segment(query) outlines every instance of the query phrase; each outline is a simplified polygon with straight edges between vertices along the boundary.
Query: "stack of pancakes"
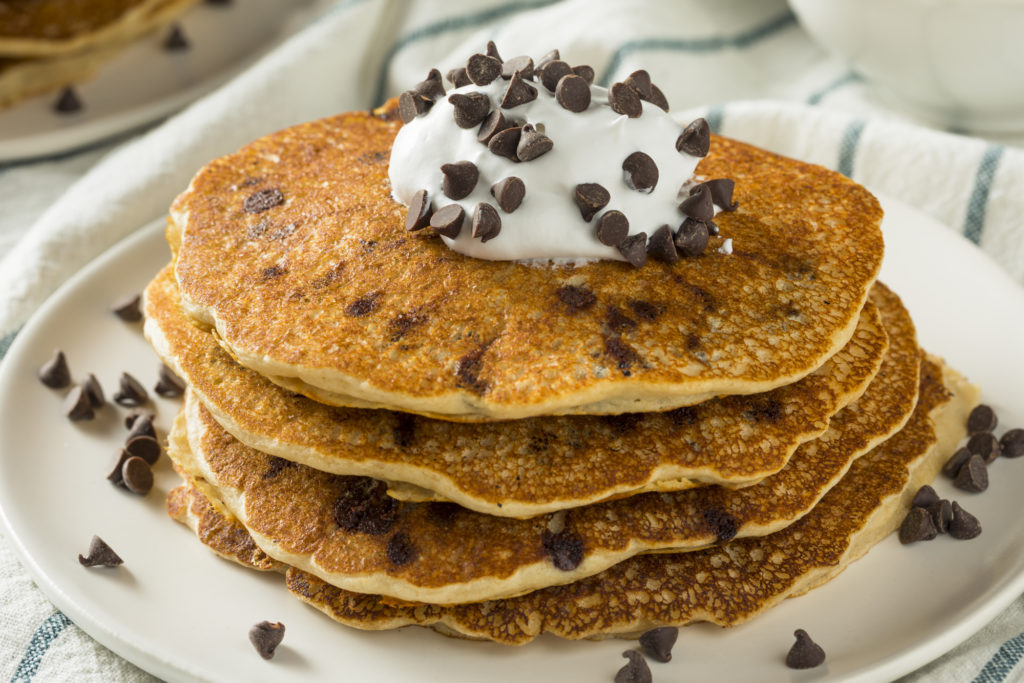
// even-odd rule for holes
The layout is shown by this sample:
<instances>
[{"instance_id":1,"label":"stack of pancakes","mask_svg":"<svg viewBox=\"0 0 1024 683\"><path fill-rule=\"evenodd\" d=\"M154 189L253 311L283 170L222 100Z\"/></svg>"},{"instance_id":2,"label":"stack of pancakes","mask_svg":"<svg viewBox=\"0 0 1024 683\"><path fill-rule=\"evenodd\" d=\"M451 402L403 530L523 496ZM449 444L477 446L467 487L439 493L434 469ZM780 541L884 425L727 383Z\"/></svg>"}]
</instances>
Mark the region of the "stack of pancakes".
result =
<instances>
[{"instance_id":1,"label":"stack of pancakes","mask_svg":"<svg viewBox=\"0 0 1024 683\"><path fill-rule=\"evenodd\" d=\"M269 136L203 168L173 205L167 232L174 258L145 291L146 335L163 361L188 383L189 392L169 438L169 452L186 483L169 494L168 510L216 553L250 567L286 572L288 590L342 623L367 630L421 624L451 635L519 644L547 631L568 638L634 635L652 627L703 621L732 625L828 580L898 526L917 488L932 479L960 437L977 392L962 377L918 348L912 321L897 296L875 280L882 258L881 209L870 193L838 174L716 136L697 174L735 179L738 209L715 219L735 249L637 268L609 260L576 267L477 260L452 252L437 237L404 230L405 208L391 200L387 171L390 146L400 125L394 104L372 113L351 113L301 125Z\"/></svg>"},{"instance_id":2,"label":"stack of pancakes","mask_svg":"<svg viewBox=\"0 0 1024 683\"><path fill-rule=\"evenodd\" d=\"M29 97L73 84L89 76L133 40L172 21L198 0L0 0L0 108Z\"/></svg>"}]
</instances>

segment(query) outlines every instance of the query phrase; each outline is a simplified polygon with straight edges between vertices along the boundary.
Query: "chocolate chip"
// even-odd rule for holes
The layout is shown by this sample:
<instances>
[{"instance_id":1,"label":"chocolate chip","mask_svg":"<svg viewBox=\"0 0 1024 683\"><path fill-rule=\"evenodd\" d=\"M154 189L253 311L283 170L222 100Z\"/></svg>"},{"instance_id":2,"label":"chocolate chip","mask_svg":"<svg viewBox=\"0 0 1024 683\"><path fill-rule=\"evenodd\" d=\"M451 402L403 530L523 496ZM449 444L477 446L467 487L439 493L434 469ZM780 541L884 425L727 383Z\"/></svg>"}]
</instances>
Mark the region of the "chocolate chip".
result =
<instances>
[{"instance_id":1,"label":"chocolate chip","mask_svg":"<svg viewBox=\"0 0 1024 683\"><path fill-rule=\"evenodd\" d=\"M484 86L489 84L501 75L501 62L493 57L478 53L470 57L466 65L466 73L471 82L479 86Z\"/></svg>"},{"instance_id":2,"label":"chocolate chip","mask_svg":"<svg viewBox=\"0 0 1024 683\"><path fill-rule=\"evenodd\" d=\"M902 544L908 544L923 540L932 540L938 534L930 513L922 507L912 507L904 519L899 530L899 539Z\"/></svg>"},{"instance_id":3,"label":"chocolate chip","mask_svg":"<svg viewBox=\"0 0 1024 683\"><path fill-rule=\"evenodd\" d=\"M955 478L963 464L967 461L971 454L967 448L958 448L945 463L942 468L942 473L949 478Z\"/></svg>"},{"instance_id":4,"label":"chocolate chip","mask_svg":"<svg viewBox=\"0 0 1024 683\"><path fill-rule=\"evenodd\" d=\"M972 435L968 440L966 447L970 453L979 455L988 463L992 462L1000 455L1000 447L999 440L990 432L979 432Z\"/></svg>"},{"instance_id":5,"label":"chocolate chip","mask_svg":"<svg viewBox=\"0 0 1024 683\"><path fill-rule=\"evenodd\" d=\"M550 557L555 567L563 571L570 571L579 566L583 559L584 553L583 539L577 534L567 529L563 529L557 533L553 533L545 529L542 536L542 546Z\"/></svg>"},{"instance_id":6,"label":"chocolate chip","mask_svg":"<svg viewBox=\"0 0 1024 683\"><path fill-rule=\"evenodd\" d=\"M631 118L639 117L642 113L642 106L640 98L633 89L623 83L615 83L610 88L608 97L608 101L613 111L619 114L625 115Z\"/></svg>"},{"instance_id":7,"label":"chocolate chip","mask_svg":"<svg viewBox=\"0 0 1024 683\"><path fill-rule=\"evenodd\" d=\"M501 131L493 135L489 140L487 144L489 150L496 155L510 159L514 161L519 161L516 154L522 131L521 127L513 127Z\"/></svg>"},{"instance_id":8,"label":"chocolate chip","mask_svg":"<svg viewBox=\"0 0 1024 683\"><path fill-rule=\"evenodd\" d=\"M652 84L651 88L652 92L651 98L648 100L654 105L662 109L663 111L668 112L670 107L664 94L657 86Z\"/></svg>"},{"instance_id":9,"label":"chocolate chip","mask_svg":"<svg viewBox=\"0 0 1024 683\"><path fill-rule=\"evenodd\" d=\"M177 398L183 395L186 385L184 381L175 374L165 365L161 364L158 371L158 380L153 390L159 395L166 398Z\"/></svg>"},{"instance_id":10,"label":"chocolate chip","mask_svg":"<svg viewBox=\"0 0 1024 683\"><path fill-rule=\"evenodd\" d=\"M659 171L657 165L651 157L643 152L637 151L626 157L622 164L624 182L632 189L644 193L649 193L654 190L659 179Z\"/></svg>"},{"instance_id":11,"label":"chocolate chip","mask_svg":"<svg viewBox=\"0 0 1024 683\"><path fill-rule=\"evenodd\" d=\"M653 94L651 80L649 74L646 70L638 70L629 75L623 83L635 91L641 100L649 101Z\"/></svg>"},{"instance_id":12,"label":"chocolate chip","mask_svg":"<svg viewBox=\"0 0 1024 683\"><path fill-rule=\"evenodd\" d=\"M104 541L98 536L94 535L91 540L89 548L85 556L78 554L78 560L82 566L91 567L97 566L114 567L121 565L123 561L113 549Z\"/></svg>"},{"instance_id":13,"label":"chocolate chip","mask_svg":"<svg viewBox=\"0 0 1024 683\"><path fill-rule=\"evenodd\" d=\"M61 114L75 113L80 111L85 107L75 91L72 87L66 87L61 92L53 107L54 111Z\"/></svg>"},{"instance_id":14,"label":"chocolate chip","mask_svg":"<svg viewBox=\"0 0 1024 683\"><path fill-rule=\"evenodd\" d=\"M37 373L38 378L45 386L57 389L64 388L70 385L71 381L70 371L66 359L65 354L60 350L55 350L53 356L45 363L40 368Z\"/></svg>"},{"instance_id":15,"label":"chocolate chip","mask_svg":"<svg viewBox=\"0 0 1024 683\"><path fill-rule=\"evenodd\" d=\"M672 659L671 650L678 638L678 627L659 627L647 631L640 636L639 643L645 654L659 662L668 662Z\"/></svg>"},{"instance_id":16,"label":"chocolate chip","mask_svg":"<svg viewBox=\"0 0 1024 683\"><path fill-rule=\"evenodd\" d=\"M494 238L500 233L501 227L501 219L496 209L488 203L481 202L476 205L472 219L472 237L481 239L481 242L486 242Z\"/></svg>"},{"instance_id":17,"label":"chocolate chip","mask_svg":"<svg viewBox=\"0 0 1024 683\"><path fill-rule=\"evenodd\" d=\"M556 289L556 295L562 303L568 307L570 313L574 314L591 308L597 300L596 295L588 288L571 285L566 285Z\"/></svg>"},{"instance_id":18,"label":"chocolate chip","mask_svg":"<svg viewBox=\"0 0 1024 683\"><path fill-rule=\"evenodd\" d=\"M507 80L511 79L516 71L520 71L522 78L529 80L534 79L534 61L528 56L524 55L509 59L503 62L501 76Z\"/></svg>"},{"instance_id":19,"label":"chocolate chip","mask_svg":"<svg viewBox=\"0 0 1024 683\"><path fill-rule=\"evenodd\" d=\"M718 542L725 542L734 538L737 534L739 530L739 524L735 517L724 510L717 508L711 508L703 511L703 517L705 523L715 536Z\"/></svg>"},{"instance_id":20,"label":"chocolate chip","mask_svg":"<svg viewBox=\"0 0 1024 683\"><path fill-rule=\"evenodd\" d=\"M588 86L593 84L595 76L594 69L588 65L579 65L572 68L572 72L583 79Z\"/></svg>"},{"instance_id":21,"label":"chocolate chip","mask_svg":"<svg viewBox=\"0 0 1024 683\"><path fill-rule=\"evenodd\" d=\"M931 485L924 485L917 492L911 502L912 507L917 507L928 508L935 503L939 502L940 498Z\"/></svg>"},{"instance_id":22,"label":"chocolate chip","mask_svg":"<svg viewBox=\"0 0 1024 683\"><path fill-rule=\"evenodd\" d=\"M531 124L527 124L522 127L519 141L517 146L516 153L517 158L521 161L530 161L539 157L551 150L553 147L553 141L545 135L539 132Z\"/></svg>"},{"instance_id":23,"label":"chocolate chip","mask_svg":"<svg viewBox=\"0 0 1024 683\"><path fill-rule=\"evenodd\" d=\"M113 394L113 400L120 405L128 407L141 405L145 403L149 400L148 393L144 387L133 376L125 372L121 376L119 382L119 390Z\"/></svg>"},{"instance_id":24,"label":"chocolate chip","mask_svg":"<svg viewBox=\"0 0 1024 683\"><path fill-rule=\"evenodd\" d=\"M152 422L154 416L150 413L140 413L133 417L130 425L126 425L129 430L125 438L126 442L138 436L147 436L156 440L156 432Z\"/></svg>"},{"instance_id":25,"label":"chocolate chip","mask_svg":"<svg viewBox=\"0 0 1024 683\"><path fill-rule=\"evenodd\" d=\"M647 257L646 248L646 244L647 236L645 232L641 232L634 235L628 236L617 246L619 251L627 262L638 268L643 266L646 262Z\"/></svg>"},{"instance_id":26,"label":"chocolate chip","mask_svg":"<svg viewBox=\"0 0 1024 683\"><path fill-rule=\"evenodd\" d=\"M112 305L110 310L119 318L126 322L136 322L142 319L143 315L140 307L141 297L137 292L126 296L118 300Z\"/></svg>"},{"instance_id":27,"label":"chocolate chip","mask_svg":"<svg viewBox=\"0 0 1024 683\"><path fill-rule=\"evenodd\" d=\"M387 486L382 482L365 477L338 477L345 484L341 489L333 509L333 519L344 531L365 533L371 535L383 535L390 531L396 521L400 503L386 495Z\"/></svg>"},{"instance_id":28,"label":"chocolate chip","mask_svg":"<svg viewBox=\"0 0 1024 683\"><path fill-rule=\"evenodd\" d=\"M954 480L954 486L965 491L976 492L981 492L986 490L989 484L986 463L980 455L972 454L960 468Z\"/></svg>"},{"instance_id":29,"label":"chocolate chip","mask_svg":"<svg viewBox=\"0 0 1024 683\"><path fill-rule=\"evenodd\" d=\"M159 459L161 452L161 447L158 440L147 435L139 435L126 440L124 450L131 456L140 458L150 465L154 465Z\"/></svg>"},{"instance_id":30,"label":"chocolate chip","mask_svg":"<svg viewBox=\"0 0 1024 683\"><path fill-rule=\"evenodd\" d=\"M675 263L680 259L674 243L674 236L671 229L668 225L663 225L652 233L647 246L648 255L658 260L668 263Z\"/></svg>"},{"instance_id":31,"label":"chocolate chip","mask_svg":"<svg viewBox=\"0 0 1024 683\"><path fill-rule=\"evenodd\" d=\"M244 200L243 208L246 213L261 213L277 206L284 202L284 197L281 191L276 188L270 188L255 192Z\"/></svg>"},{"instance_id":32,"label":"chocolate chip","mask_svg":"<svg viewBox=\"0 0 1024 683\"><path fill-rule=\"evenodd\" d=\"M689 217L699 221L707 221L712 219L714 215L714 207L710 189L706 184L695 185L690 191L690 195L679 205L679 210L684 214Z\"/></svg>"},{"instance_id":33,"label":"chocolate chip","mask_svg":"<svg viewBox=\"0 0 1024 683\"><path fill-rule=\"evenodd\" d=\"M1024 429L1015 428L1007 431L1000 439L1000 448L1001 452L1004 457L1014 458L1021 457L1024 453Z\"/></svg>"},{"instance_id":34,"label":"chocolate chip","mask_svg":"<svg viewBox=\"0 0 1024 683\"><path fill-rule=\"evenodd\" d=\"M539 61L537 62L536 71L541 71L544 67L552 62L560 59L560 53L558 49L553 49L541 57Z\"/></svg>"},{"instance_id":35,"label":"chocolate chip","mask_svg":"<svg viewBox=\"0 0 1024 683\"><path fill-rule=\"evenodd\" d=\"M142 457L132 456L124 460L121 472L123 482L125 487L130 491L137 494L145 495L152 489L154 481L152 470L150 466Z\"/></svg>"},{"instance_id":36,"label":"chocolate chip","mask_svg":"<svg viewBox=\"0 0 1024 683\"><path fill-rule=\"evenodd\" d=\"M399 97L399 114L402 121L407 124L428 111L432 104L431 100L410 90L401 93Z\"/></svg>"},{"instance_id":37,"label":"chocolate chip","mask_svg":"<svg viewBox=\"0 0 1024 683\"><path fill-rule=\"evenodd\" d=\"M637 328L637 322L627 316L615 306L609 306L607 312L605 323L612 332L618 333ZM618 419L627 416L631 417L638 414L625 414L614 416L605 416L608 418L613 418Z\"/></svg>"},{"instance_id":38,"label":"chocolate chip","mask_svg":"<svg viewBox=\"0 0 1024 683\"><path fill-rule=\"evenodd\" d=\"M591 221L595 214L610 202L610 195L604 187L596 183L583 183L576 185L574 193L574 201L580 211L583 220L587 222Z\"/></svg>"},{"instance_id":39,"label":"chocolate chip","mask_svg":"<svg viewBox=\"0 0 1024 683\"><path fill-rule=\"evenodd\" d=\"M345 309L345 314L350 317L363 317L373 312L376 308L380 293L376 292L360 297L349 304Z\"/></svg>"},{"instance_id":40,"label":"chocolate chip","mask_svg":"<svg viewBox=\"0 0 1024 683\"><path fill-rule=\"evenodd\" d=\"M677 151L698 157L703 157L708 154L710 146L710 129L705 119L698 118L686 126L675 142Z\"/></svg>"},{"instance_id":41,"label":"chocolate chip","mask_svg":"<svg viewBox=\"0 0 1024 683\"><path fill-rule=\"evenodd\" d=\"M98 409L105 405L105 396L101 386L94 375L90 373L83 385L84 390L90 404L94 409Z\"/></svg>"},{"instance_id":42,"label":"chocolate chip","mask_svg":"<svg viewBox=\"0 0 1024 683\"><path fill-rule=\"evenodd\" d=\"M124 488L123 476L122 472L124 463L130 456L124 448L120 448L111 459L107 470L106 479L115 485Z\"/></svg>"},{"instance_id":43,"label":"chocolate chip","mask_svg":"<svg viewBox=\"0 0 1024 683\"><path fill-rule=\"evenodd\" d=\"M971 412L967 421L967 426L968 434L974 434L980 432L989 432L993 431L997 424L997 417L994 410L988 405L982 404L975 407Z\"/></svg>"},{"instance_id":44,"label":"chocolate chip","mask_svg":"<svg viewBox=\"0 0 1024 683\"><path fill-rule=\"evenodd\" d=\"M515 72L512 76L501 102L500 106L504 109L510 109L537 99L537 89L532 85L526 81L520 72Z\"/></svg>"},{"instance_id":45,"label":"chocolate chip","mask_svg":"<svg viewBox=\"0 0 1024 683\"><path fill-rule=\"evenodd\" d=\"M796 640L786 656L786 666L792 669L808 669L817 667L824 663L826 656L820 645L816 644L804 630L798 628L794 633Z\"/></svg>"},{"instance_id":46,"label":"chocolate chip","mask_svg":"<svg viewBox=\"0 0 1024 683\"><path fill-rule=\"evenodd\" d=\"M558 103L564 108L575 113L583 112L589 107L591 100L591 93L590 86L580 76L573 74L567 74L559 80L555 90L555 96Z\"/></svg>"},{"instance_id":47,"label":"chocolate chip","mask_svg":"<svg viewBox=\"0 0 1024 683\"><path fill-rule=\"evenodd\" d=\"M73 421L77 421L90 420L94 418L94 410L84 386L79 385L72 388L70 392L66 395L62 404L62 409L64 416Z\"/></svg>"},{"instance_id":48,"label":"chocolate chip","mask_svg":"<svg viewBox=\"0 0 1024 683\"><path fill-rule=\"evenodd\" d=\"M679 227L675 237L675 245L680 255L686 257L695 257L703 253L707 246L709 238L709 232L706 223L690 218L686 218Z\"/></svg>"},{"instance_id":49,"label":"chocolate chip","mask_svg":"<svg viewBox=\"0 0 1024 683\"><path fill-rule=\"evenodd\" d=\"M170 51L184 51L189 49L190 44L183 31L180 25L176 24L172 26L170 31L163 42L163 49Z\"/></svg>"},{"instance_id":50,"label":"chocolate chip","mask_svg":"<svg viewBox=\"0 0 1024 683\"><path fill-rule=\"evenodd\" d=\"M949 535L959 540L967 540L975 537L981 534L982 530L979 520L971 514L962 509L957 502L952 502L952 518L949 524L948 531Z\"/></svg>"},{"instance_id":51,"label":"chocolate chip","mask_svg":"<svg viewBox=\"0 0 1024 683\"><path fill-rule=\"evenodd\" d=\"M623 652L622 656L628 659L628 663L618 670L614 679L615 683L652 683L652 676L649 668L641 654L632 650Z\"/></svg>"},{"instance_id":52,"label":"chocolate chip","mask_svg":"<svg viewBox=\"0 0 1024 683\"><path fill-rule=\"evenodd\" d=\"M460 88L464 86L472 84L472 83L464 67L459 67L449 71L446 76L448 80L452 83L455 88Z\"/></svg>"},{"instance_id":53,"label":"chocolate chip","mask_svg":"<svg viewBox=\"0 0 1024 683\"><path fill-rule=\"evenodd\" d=\"M457 204L450 204L433 213L430 219L430 226L439 234L454 240L461 231L465 216L463 208Z\"/></svg>"},{"instance_id":54,"label":"chocolate chip","mask_svg":"<svg viewBox=\"0 0 1024 683\"><path fill-rule=\"evenodd\" d=\"M946 533L953 516L953 511L949 500L941 499L923 507L928 511L932 519L934 525L938 533Z\"/></svg>"},{"instance_id":55,"label":"chocolate chip","mask_svg":"<svg viewBox=\"0 0 1024 683\"><path fill-rule=\"evenodd\" d=\"M486 144L498 133L504 130L515 127L515 124L506 120L500 109L493 109L486 117L478 130L477 139L481 143Z\"/></svg>"},{"instance_id":56,"label":"chocolate chip","mask_svg":"<svg viewBox=\"0 0 1024 683\"><path fill-rule=\"evenodd\" d=\"M416 559L418 552L416 547L406 533L402 532L397 532L388 541L386 547L386 553L390 562L397 567L401 567L410 563Z\"/></svg>"},{"instance_id":57,"label":"chocolate chip","mask_svg":"<svg viewBox=\"0 0 1024 683\"><path fill-rule=\"evenodd\" d=\"M482 93L478 92L465 93L455 93L449 96L448 100L453 106L453 114L456 124L461 128L467 129L478 125L485 120L491 108L490 99Z\"/></svg>"},{"instance_id":58,"label":"chocolate chip","mask_svg":"<svg viewBox=\"0 0 1024 683\"><path fill-rule=\"evenodd\" d=\"M412 92L433 102L446 94L440 72L436 68L429 71L427 78L417 84L412 88Z\"/></svg>"},{"instance_id":59,"label":"chocolate chip","mask_svg":"<svg viewBox=\"0 0 1024 683\"><path fill-rule=\"evenodd\" d=\"M459 162L442 165L440 169L444 176L442 183L442 191L448 197L454 200L463 199L471 193L475 187L479 177L479 172L476 166L470 161L459 161Z\"/></svg>"},{"instance_id":60,"label":"chocolate chip","mask_svg":"<svg viewBox=\"0 0 1024 683\"><path fill-rule=\"evenodd\" d=\"M557 59L545 64L541 72L540 81L548 91L555 92L558 84L563 77L573 73L569 64L559 59Z\"/></svg>"},{"instance_id":61,"label":"chocolate chip","mask_svg":"<svg viewBox=\"0 0 1024 683\"><path fill-rule=\"evenodd\" d=\"M496 200L499 207L506 213L512 213L519 207L525 195L525 184L520 178L513 176L509 176L499 181L490 187L490 191Z\"/></svg>"},{"instance_id":62,"label":"chocolate chip","mask_svg":"<svg viewBox=\"0 0 1024 683\"><path fill-rule=\"evenodd\" d=\"M628 234L629 226L628 220L622 212L615 210L605 212L598 220L596 231L597 237L601 243L610 246L618 246L625 240Z\"/></svg>"},{"instance_id":63,"label":"chocolate chip","mask_svg":"<svg viewBox=\"0 0 1024 683\"><path fill-rule=\"evenodd\" d=\"M739 205L732 200L735 184L734 180L722 178L707 181L702 184L708 187L713 203L726 211L735 211Z\"/></svg>"},{"instance_id":64,"label":"chocolate chip","mask_svg":"<svg viewBox=\"0 0 1024 683\"><path fill-rule=\"evenodd\" d=\"M485 54L488 56L493 58L500 62L504 61L501 57L494 41L488 41Z\"/></svg>"},{"instance_id":65,"label":"chocolate chip","mask_svg":"<svg viewBox=\"0 0 1024 683\"><path fill-rule=\"evenodd\" d=\"M263 621L250 628L248 635L250 641L258 653L263 659L268 660L272 659L275 653L277 646L282 642L285 632L285 626L279 622L272 623L268 621Z\"/></svg>"},{"instance_id":66,"label":"chocolate chip","mask_svg":"<svg viewBox=\"0 0 1024 683\"><path fill-rule=\"evenodd\" d=\"M428 226L433 212L433 207L426 190L420 190L415 193L408 207L405 225L407 231L418 231Z\"/></svg>"}]
</instances>

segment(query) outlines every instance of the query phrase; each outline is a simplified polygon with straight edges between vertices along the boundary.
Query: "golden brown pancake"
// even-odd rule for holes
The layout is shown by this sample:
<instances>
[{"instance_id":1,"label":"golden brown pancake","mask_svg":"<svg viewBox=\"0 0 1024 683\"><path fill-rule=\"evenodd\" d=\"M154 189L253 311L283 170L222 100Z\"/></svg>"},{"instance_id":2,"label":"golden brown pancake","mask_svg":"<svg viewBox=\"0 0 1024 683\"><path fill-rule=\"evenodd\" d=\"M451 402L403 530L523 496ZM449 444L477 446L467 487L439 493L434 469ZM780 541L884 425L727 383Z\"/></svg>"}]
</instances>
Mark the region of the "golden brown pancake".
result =
<instances>
[{"instance_id":1,"label":"golden brown pancake","mask_svg":"<svg viewBox=\"0 0 1024 683\"><path fill-rule=\"evenodd\" d=\"M875 304L868 302L852 340L820 368L796 383L759 395L718 399L664 414L636 414L613 417L567 416L494 423L459 424L385 411L333 408L293 394L234 362L217 344L212 335L192 325L180 311L177 289L168 267L145 290L146 335L166 364L187 381L194 393L228 432L250 447L331 473L368 476L388 481L410 499L409 484L420 489L418 497L447 499L484 513L521 518L587 504L645 489L679 490L695 482L747 486L781 469L799 444L822 435L832 414L860 395L880 365L887 341ZM877 301L901 334L908 335L899 303L881 292Z\"/></svg>"},{"instance_id":2,"label":"golden brown pancake","mask_svg":"<svg viewBox=\"0 0 1024 683\"><path fill-rule=\"evenodd\" d=\"M602 261L579 267L536 267L466 257L450 250L438 239L404 230L405 208L391 199L386 166L398 126L393 105L378 114L350 113L296 126L265 137L204 167L172 205L169 240L177 252L175 271L187 314L215 328L222 343L241 364L293 390L339 405L386 408L453 420L493 420L557 414L611 414L670 410L717 396L763 392L796 381L824 363L849 340L882 259L881 208L867 191L839 174L719 137L696 171L706 177L734 177L739 210L716 217L722 234L734 240L731 255L712 251L674 264L650 263L638 269L621 262ZM247 213L246 200L281 192L282 203Z\"/></svg>"}]
</instances>

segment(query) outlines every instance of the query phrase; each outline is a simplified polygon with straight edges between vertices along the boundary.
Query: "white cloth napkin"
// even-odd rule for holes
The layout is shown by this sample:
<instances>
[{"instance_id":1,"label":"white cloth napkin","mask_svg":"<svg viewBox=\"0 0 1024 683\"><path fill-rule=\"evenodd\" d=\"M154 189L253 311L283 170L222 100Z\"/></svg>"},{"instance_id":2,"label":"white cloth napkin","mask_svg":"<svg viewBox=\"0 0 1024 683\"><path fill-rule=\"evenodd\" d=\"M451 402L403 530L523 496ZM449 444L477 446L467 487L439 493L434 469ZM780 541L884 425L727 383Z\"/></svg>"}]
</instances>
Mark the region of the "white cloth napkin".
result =
<instances>
[{"instance_id":1,"label":"white cloth napkin","mask_svg":"<svg viewBox=\"0 0 1024 683\"><path fill-rule=\"evenodd\" d=\"M70 275L125 236L161 214L202 164L274 129L344 110L369 108L425 77L429 65L448 71L493 38L504 55L540 55L557 46L569 62L592 64L600 84L611 83L642 67L649 71L683 121L703 114L718 132L839 170L874 189L914 205L978 244L1019 281L1024 281L1024 193L1013 191L1024 183L1024 151L1013 146L928 129L875 103L868 88L840 61L827 55L807 38L783 0L635 0L629 3L606 0L483 0L438 3L407 0L345 0L233 81L152 130L112 149L98 162L99 151L0 169L0 196L22 224L0 215L0 245L7 251L0 266L0 357L26 318ZM137 681L148 676L92 641L44 600L0 538L0 680ZM1024 680L1024 602L1018 601L976 636L907 680ZM84 175L53 202L52 191L88 167ZM35 192L38 203L26 198L35 181L50 182L50 192Z\"/></svg>"}]
</instances>

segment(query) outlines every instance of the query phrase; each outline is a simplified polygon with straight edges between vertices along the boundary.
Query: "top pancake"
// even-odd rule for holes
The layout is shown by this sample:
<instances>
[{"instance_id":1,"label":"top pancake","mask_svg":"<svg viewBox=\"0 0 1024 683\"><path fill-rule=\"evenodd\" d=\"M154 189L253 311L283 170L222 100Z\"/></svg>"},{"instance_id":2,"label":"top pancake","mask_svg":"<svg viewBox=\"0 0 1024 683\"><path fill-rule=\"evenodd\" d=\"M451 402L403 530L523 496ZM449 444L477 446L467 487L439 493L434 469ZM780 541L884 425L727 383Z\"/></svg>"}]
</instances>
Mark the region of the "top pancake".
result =
<instances>
[{"instance_id":1,"label":"top pancake","mask_svg":"<svg viewBox=\"0 0 1024 683\"><path fill-rule=\"evenodd\" d=\"M392 107L377 114L349 113L293 127L261 139L204 167L172 206L169 239L177 251L176 274L187 313L212 326L238 362L297 391L336 405L388 408L452 420L495 420L554 414L606 414L668 410L719 395L761 392L795 381L817 368L848 341L882 258L881 209L870 193L839 174L718 137L697 174L735 179L738 211L717 216L722 236L734 239L732 255L714 251L670 265L652 262L637 270L622 262L602 261L579 267L537 267L465 257L448 249L439 239L404 231L405 208L391 200L387 172L390 145L399 127ZM256 192L279 190L285 201L257 213L246 213L243 203Z\"/></svg>"}]
</instances>

